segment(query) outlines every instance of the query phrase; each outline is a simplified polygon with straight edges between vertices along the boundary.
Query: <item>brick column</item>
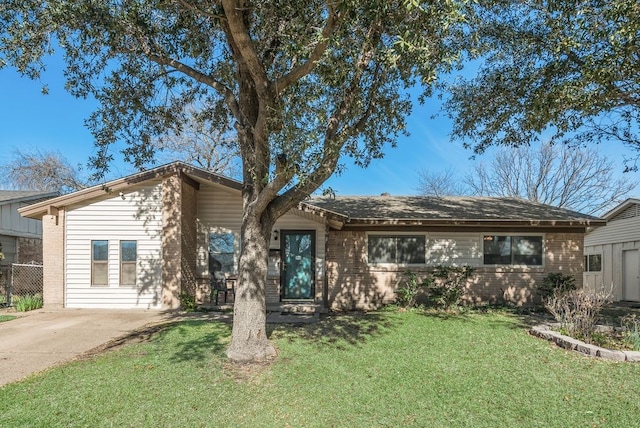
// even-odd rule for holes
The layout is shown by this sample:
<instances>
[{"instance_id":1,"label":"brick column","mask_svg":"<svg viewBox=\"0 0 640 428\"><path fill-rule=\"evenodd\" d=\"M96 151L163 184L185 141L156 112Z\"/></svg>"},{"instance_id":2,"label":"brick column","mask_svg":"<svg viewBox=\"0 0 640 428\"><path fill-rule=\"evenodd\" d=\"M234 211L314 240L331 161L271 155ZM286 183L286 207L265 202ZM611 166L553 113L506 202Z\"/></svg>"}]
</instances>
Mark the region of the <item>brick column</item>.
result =
<instances>
[{"instance_id":1,"label":"brick column","mask_svg":"<svg viewBox=\"0 0 640 428\"><path fill-rule=\"evenodd\" d=\"M44 309L58 309L64 307L64 295L65 291L64 272L64 265L65 261L64 254L65 249L64 240L64 222L65 213L63 209L59 209L56 215L44 215L42 219L43 241L43 273L44 277L43 288Z\"/></svg>"},{"instance_id":2,"label":"brick column","mask_svg":"<svg viewBox=\"0 0 640 428\"><path fill-rule=\"evenodd\" d=\"M181 280L181 290L196 297L197 281L196 275L197 257L197 247L198 243L197 234L197 189L187 181L183 180L181 184L181 249L181 269L182 273Z\"/></svg>"},{"instance_id":3,"label":"brick column","mask_svg":"<svg viewBox=\"0 0 640 428\"><path fill-rule=\"evenodd\" d=\"M182 199L180 178L176 175L173 175L163 178L163 196L162 219L163 224L162 245L162 309L176 309L180 306L179 295L181 291L181 283L182 279L181 264L182 255L181 240L182 230L181 213Z\"/></svg>"},{"instance_id":4,"label":"brick column","mask_svg":"<svg viewBox=\"0 0 640 428\"><path fill-rule=\"evenodd\" d=\"M196 275L197 251L197 199L198 183L179 173L163 178L163 227L162 250L163 257L162 270L162 308L167 309L177 309L180 305L179 297L182 292L186 292L195 296L197 283Z\"/></svg>"}]
</instances>

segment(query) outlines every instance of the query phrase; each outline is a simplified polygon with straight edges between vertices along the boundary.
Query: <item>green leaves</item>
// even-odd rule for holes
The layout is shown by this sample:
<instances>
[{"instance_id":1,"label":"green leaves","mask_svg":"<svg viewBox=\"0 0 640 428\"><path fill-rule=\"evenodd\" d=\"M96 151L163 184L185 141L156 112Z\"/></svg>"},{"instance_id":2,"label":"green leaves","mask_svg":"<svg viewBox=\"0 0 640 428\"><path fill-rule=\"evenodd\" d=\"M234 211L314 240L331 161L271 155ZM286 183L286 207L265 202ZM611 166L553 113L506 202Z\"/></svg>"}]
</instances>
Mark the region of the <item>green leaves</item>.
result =
<instances>
[{"instance_id":1,"label":"green leaves","mask_svg":"<svg viewBox=\"0 0 640 428\"><path fill-rule=\"evenodd\" d=\"M284 170L296 172L287 183L274 183L278 191L305 183L299 196L312 191L333 172L342 156L351 156L358 165L366 166L372 159L382 157L386 147L394 145L398 135L405 132L405 119L411 108L409 89L421 83L424 97L430 94L439 74L450 70L459 60L459 50L468 34L464 28L470 12L464 0L439 2L370 0L337 2L268 0L241 7L230 2L202 2L59 0L45 2L8 0L0 6L0 64L6 64L31 78L39 78L46 57L58 45L65 55L67 88L76 97L94 97L101 105L86 121L95 138L98 154L93 160L99 172L107 168L111 158L109 147L116 142L125 146L124 157L141 169L153 159L154 151L148 142L176 133L184 126L187 106L198 105L222 128L221 132L239 131L237 141L245 162L256 174L258 188L275 180L274 153L288 153Z\"/></svg>"},{"instance_id":2,"label":"green leaves","mask_svg":"<svg viewBox=\"0 0 640 428\"><path fill-rule=\"evenodd\" d=\"M582 142L616 140L639 147L640 140L637 130L640 102L640 33L639 6L636 0L616 0L608 2L596 2L577 0L559 2L535 1L528 2L496 2L478 8L480 45L477 51L482 63L476 76L456 83L450 87L452 94L445 107L454 121L454 137L462 139L479 153L492 144L518 145L531 143L547 132L556 142L574 138Z\"/></svg>"}]
</instances>

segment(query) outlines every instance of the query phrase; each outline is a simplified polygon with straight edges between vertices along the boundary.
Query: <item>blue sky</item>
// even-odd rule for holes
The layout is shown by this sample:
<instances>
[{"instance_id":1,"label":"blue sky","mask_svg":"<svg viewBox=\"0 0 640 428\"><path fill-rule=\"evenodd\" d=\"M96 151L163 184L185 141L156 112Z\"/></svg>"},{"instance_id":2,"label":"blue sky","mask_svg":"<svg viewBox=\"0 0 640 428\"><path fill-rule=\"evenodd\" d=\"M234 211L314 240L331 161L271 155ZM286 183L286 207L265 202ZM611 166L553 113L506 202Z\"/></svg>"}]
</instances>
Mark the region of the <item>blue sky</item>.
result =
<instances>
[{"instance_id":1,"label":"blue sky","mask_svg":"<svg viewBox=\"0 0 640 428\"><path fill-rule=\"evenodd\" d=\"M94 101L74 98L64 90L61 63L52 63L40 82L35 82L20 76L15 70L7 68L0 70L0 163L15 149L25 150L40 149L48 151L60 151L72 165L85 165L89 156L94 154L92 136L84 126L84 121L96 106ZM331 187L338 195L377 195L386 191L396 196L416 194L418 171L427 169L439 172L453 167L462 177L475 161L469 159L472 153L460 144L449 140L450 123L442 113L438 119L432 119L432 115L438 112L440 104L436 99L423 106L416 104L413 113L407 120L410 137L400 137L395 149L387 148L384 159L374 160L367 169L359 168L346 159L347 169L342 175L333 177L324 184ZM623 154L631 155L631 151L619 145L610 145L597 148L608 155L622 170ZM111 168L111 179L135 172L132 166L117 161ZM490 152L478 157L476 161L490 161ZM44 82L48 85L49 95L43 95L41 91Z\"/></svg>"}]
</instances>

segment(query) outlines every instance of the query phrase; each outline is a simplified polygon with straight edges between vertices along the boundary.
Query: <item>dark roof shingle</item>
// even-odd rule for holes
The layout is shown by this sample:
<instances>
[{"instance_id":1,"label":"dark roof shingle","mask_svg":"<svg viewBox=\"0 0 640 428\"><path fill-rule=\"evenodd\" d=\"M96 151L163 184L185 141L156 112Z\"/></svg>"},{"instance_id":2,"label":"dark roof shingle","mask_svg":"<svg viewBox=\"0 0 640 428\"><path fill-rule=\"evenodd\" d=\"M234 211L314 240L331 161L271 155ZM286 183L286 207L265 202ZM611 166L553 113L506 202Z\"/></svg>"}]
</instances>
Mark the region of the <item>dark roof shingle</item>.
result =
<instances>
[{"instance_id":1,"label":"dark roof shingle","mask_svg":"<svg viewBox=\"0 0 640 428\"><path fill-rule=\"evenodd\" d=\"M498 220L527 221L597 221L599 218L556 207L515 198L465 197L394 196L379 196L375 197L357 196L346 196L342 197L314 197L305 202L310 205L349 217L351 221L356 220L446 220L475 221Z\"/></svg>"}]
</instances>

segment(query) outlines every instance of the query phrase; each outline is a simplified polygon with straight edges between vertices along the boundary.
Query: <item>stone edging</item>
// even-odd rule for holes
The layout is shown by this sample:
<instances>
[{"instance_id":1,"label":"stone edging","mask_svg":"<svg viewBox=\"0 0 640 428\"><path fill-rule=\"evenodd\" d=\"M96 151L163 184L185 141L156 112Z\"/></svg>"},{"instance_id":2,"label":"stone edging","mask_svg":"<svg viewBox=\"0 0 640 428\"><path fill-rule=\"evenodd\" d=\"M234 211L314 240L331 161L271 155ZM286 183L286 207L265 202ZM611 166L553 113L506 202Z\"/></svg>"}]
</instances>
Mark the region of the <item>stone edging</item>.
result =
<instances>
[{"instance_id":1,"label":"stone edging","mask_svg":"<svg viewBox=\"0 0 640 428\"><path fill-rule=\"evenodd\" d=\"M563 335L553 330L553 326L548 324L541 324L530 329L530 334L553 342L564 349L571 350L590 356L615 361L640 362L640 352L636 351L618 350L611 350L586 343L568 336Z\"/></svg>"}]
</instances>

